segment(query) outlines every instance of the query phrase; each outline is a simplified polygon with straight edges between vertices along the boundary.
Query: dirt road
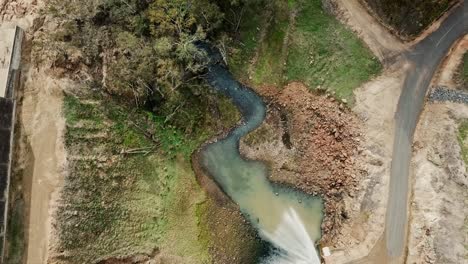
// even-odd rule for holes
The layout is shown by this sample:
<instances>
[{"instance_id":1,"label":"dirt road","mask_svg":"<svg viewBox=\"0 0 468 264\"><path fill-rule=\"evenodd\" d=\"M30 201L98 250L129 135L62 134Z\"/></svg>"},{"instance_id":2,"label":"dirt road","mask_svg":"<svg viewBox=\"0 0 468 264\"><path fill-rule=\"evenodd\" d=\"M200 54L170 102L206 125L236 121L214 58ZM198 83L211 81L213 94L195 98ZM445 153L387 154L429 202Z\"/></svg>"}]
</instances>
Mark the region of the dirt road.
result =
<instances>
[{"instance_id":1,"label":"dirt road","mask_svg":"<svg viewBox=\"0 0 468 264\"><path fill-rule=\"evenodd\" d=\"M381 26L373 26L378 22L367 14L357 1L336 1L344 14L342 21L356 30L377 56L393 56L393 61L386 58L381 59L386 67L383 74L355 91L356 105L353 110L363 119L366 138L363 143L364 159L368 175L360 185L361 193L356 197L347 198L347 202L350 214L350 220L342 230L337 244L333 246L333 255L326 260L330 263L388 263L390 254L396 255L393 260L402 262L402 250L405 246L407 219L408 182L412 152L411 149L415 127L423 107L427 89L436 69L452 44L464 33L461 24L463 8L460 7L437 21L415 42L395 45L396 49L392 51L393 37ZM392 209L387 211L390 202ZM390 47L386 48L386 43L390 43ZM390 191L390 180L393 184Z\"/></svg>"},{"instance_id":2,"label":"dirt road","mask_svg":"<svg viewBox=\"0 0 468 264\"><path fill-rule=\"evenodd\" d=\"M405 49L405 45L399 40L391 34L389 34L388 30L379 23L373 16L369 14L365 7L361 5L358 0L336 0L337 3L341 11L345 13L346 22L353 30L357 31L361 37L366 43L374 54L378 57L380 61L386 63L386 60L390 60L393 56L401 53Z\"/></svg>"},{"instance_id":3,"label":"dirt road","mask_svg":"<svg viewBox=\"0 0 468 264\"><path fill-rule=\"evenodd\" d=\"M451 46L464 34L465 30L463 26L463 5L459 5L441 25L438 29L426 37L409 51L405 55L411 65L403 87L395 117L396 126L391 169L389 198L388 202L385 231L387 251L388 255L392 258L400 258L404 252L405 242L408 219L408 187L411 156L412 156L412 145L414 132L424 105L425 97L430 83L437 68L448 52Z\"/></svg>"},{"instance_id":4,"label":"dirt road","mask_svg":"<svg viewBox=\"0 0 468 264\"><path fill-rule=\"evenodd\" d=\"M26 206L29 210L25 216L27 220L25 243L27 244L26 263L35 264L47 263L48 250L54 242L52 219L63 180L66 158L63 140L63 134L65 123L62 114L62 89L65 84L54 80L45 73L33 67L30 63L30 55L26 52L23 56L23 78L24 86L18 92L22 99L19 103L20 113L17 117L20 126L19 135L21 143L17 155L19 161L27 164L19 164L18 167L27 167L28 172L23 175L23 187ZM10 26L18 25L26 31L26 50L30 50L28 46L33 33L31 29L35 20L39 15L39 10L44 3L40 0L0 0L0 26Z\"/></svg>"},{"instance_id":5,"label":"dirt road","mask_svg":"<svg viewBox=\"0 0 468 264\"><path fill-rule=\"evenodd\" d=\"M24 98L22 104L22 113L19 118L23 131L32 153L23 153L27 155L33 155L34 162L32 172L32 178L24 181L30 181L31 186L27 187L32 191L24 195L29 199L29 211L27 254L26 259L29 264L47 263L48 249L51 242L51 220L55 210L55 204L63 181L66 158L63 140L63 136L65 124L62 114L62 90L60 85L42 73L33 70L27 78L24 89Z\"/></svg>"}]
</instances>

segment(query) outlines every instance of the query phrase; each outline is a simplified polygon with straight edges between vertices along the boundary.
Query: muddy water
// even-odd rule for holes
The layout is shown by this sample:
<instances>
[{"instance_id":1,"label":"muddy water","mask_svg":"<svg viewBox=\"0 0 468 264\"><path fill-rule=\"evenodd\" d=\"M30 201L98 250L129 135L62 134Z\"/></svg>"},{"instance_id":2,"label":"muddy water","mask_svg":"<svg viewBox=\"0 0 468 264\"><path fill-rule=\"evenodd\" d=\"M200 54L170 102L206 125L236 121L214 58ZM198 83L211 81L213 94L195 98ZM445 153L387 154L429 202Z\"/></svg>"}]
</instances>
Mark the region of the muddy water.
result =
<instances>
[{"instance_id":1,"label":"muddy water","mask_svg":"<svg viewBox=\"0 0 468 264\"><path fill-rule=\"evenodd\" d=\"M201 153L201 164L205 170L232 199L240 206L241 210L247 217L265 240L270 240L267 234L276 233L281 228L283 216L292 209L296 212L309 236L313 241L317 241L321 235L321 227L323 204L320 198L310 196L292 189L272 184L267 180L268 168L264 163L245 159L239 154L239 142L241 138L258 127L264 121L266 108L261 98L250 89L238 83L222 64L212 64L206 77L213 89L229 97L239 110L243 118L241 125L233 129L226 137L206 146ZM274 244L279 241L268 241Z\"/></svg>"}]
</instances>

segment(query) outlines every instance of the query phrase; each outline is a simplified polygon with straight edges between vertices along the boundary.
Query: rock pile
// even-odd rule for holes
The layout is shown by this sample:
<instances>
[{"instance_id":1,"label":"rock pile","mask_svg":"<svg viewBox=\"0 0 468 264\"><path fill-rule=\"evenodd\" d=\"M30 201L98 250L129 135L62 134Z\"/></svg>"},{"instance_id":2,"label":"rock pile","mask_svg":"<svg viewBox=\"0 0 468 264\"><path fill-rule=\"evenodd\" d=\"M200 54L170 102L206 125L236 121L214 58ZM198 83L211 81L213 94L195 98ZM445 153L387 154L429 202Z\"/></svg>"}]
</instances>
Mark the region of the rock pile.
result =
<instances>
[{"instance_id":1,"label":"rock pile","mask_svg":"<svg viewBox=\"0 0 468 264\"><path fill-rule=\"evenodd\" d=\"M322 240L326 242L332 240L342 223L347 218L347 214L344 210L343 197L347 195L353 196L356 190L361 171L357 161L360 138L358 118L352 113L345 104L330 96L313 94L301 83L291 83L278 93L274 94L269 91L270 104L266 121L258 130L253 132L241 145L241 151L250 158L264 160L272 167L270 179L275 182L294 186L310 194L323 196L325 203L325 218L322 225L323 235ZM291 146L287 146L284 141L284 133L288 133ZM256 140L250 139L256 136Z\"/></svg>"},{"instance_id":2,"label":"rock pile","mask_svg":"<svg viewBox=\"0 0 468 264\"><path fill-rule=\"evenodd\" d=\"M451 101L449 102L468 104L468 93L458 90L453 90L442 86L438 86L440 87L435 88L433 92L429 95L429 100L433 102L440 101Z\"/></svg>"}]
</instances>

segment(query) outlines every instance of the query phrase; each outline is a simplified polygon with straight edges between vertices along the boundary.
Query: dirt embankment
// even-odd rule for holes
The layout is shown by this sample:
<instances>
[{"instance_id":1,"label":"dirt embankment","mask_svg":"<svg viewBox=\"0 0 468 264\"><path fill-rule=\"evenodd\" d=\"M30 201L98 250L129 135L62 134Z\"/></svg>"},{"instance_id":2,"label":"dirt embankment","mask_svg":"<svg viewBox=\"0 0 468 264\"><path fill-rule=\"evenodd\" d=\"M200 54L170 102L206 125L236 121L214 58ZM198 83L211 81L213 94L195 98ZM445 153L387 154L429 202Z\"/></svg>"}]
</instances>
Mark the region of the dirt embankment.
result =
<instances>
[{"instance_id":1,"label":"dirt embankment","mask_svg":"<svg viewBox=\"0 0 468 264\"><path fill-rule=\"evenodd\" d=\"M383 24L387 26L394 34L405 40L410 40L414 38L441 16L451 7L462 1L459 0L438 0L434 1L420 0L402 0L398 1L392 0L359 0Z\"/></svg>"},{"instance_id":2,"label":"dirt embankment","mask_svg":"<svg viewBox=\"0 0 468 264\"><path fill-rule=\"evenodd\" d=\"M360 181L357 193L354 197L344 197L344 202L350 218L343 223L342 227L335 239L335 243L331 245L333 255L326 260L332 263L348 263L352 260L363 259L363 263L384 263L382 258L374 253L374 249L382 248L379 242L384 230L385 218L389 186L389 179L393 144L394 116L404 79L404 65L399 64L388 69L380 76L355 90L356 103L353 110L363 122L362 129L363 138L361 147L364 149L362 154L363 166L366 172Z\"/></svg>"},{"instance_id":3,"label":"dirt embankment","mask_svg":"<svg viewBox=\"0 0 468 264\"><path fill-rule=\"evenodd\" d=\"M27 249L27 263L46 263L48 256L49 246L55 241L53 227L53 216L57 207L56 202L59 196L66 165L66 154L63 139L65 125L62 113L62 93L63 83L55 81L40 71L32 70L31 75L26 82L24 96L22 102L22 113L19 120L23 129L22 136L26 137L24 142L28 142L30 146L25 146L24 150L32 149L32 153L25 153L20 151L19 155L34 155L34 163L31 178L24 178L29 184L30 193L24 193L29 200L29 211Z\"/></svg>"},{"instance_id":4,"label":"dirt embankment","mask_svg":"<svg viewBox=\"0 0 468 264\"><path fill-rule=\"evenodd\" d=\"M450 53L443 63L441 70L436 74L435 80L439 86L441 86L452 89L461 89L468 90L468 87L464 80L464 67L468 67L464 63L464 57L468 49L468 35L464 35L466 36L458 42L452 49Z\"/></svg>"},{"instance_id":5,"label":"dirt embankment","mask_svg":"<svg viewBox=\"0 0 468 264\"><path fill-rule=\"evenodd\" d=\"M395 57L399 55L405 49L405 45L396 37L389 33L387 29L380 23L376 17L372 16L359 0L323 0L324 4L327 8L328 12L336 16L341 21L355 31L379 60L386 66L387 66L395 62Z\"/></svg>"},{"instance_id":6,"label":"dirt embankment","mask_svg":"<svg viewBox=\"0 0 468 264\"><path fill-rule=\"evenodd\" d=\"M9 213L23 215L25 219L15 219L15 221L24 221L24 237L22 237L23 231L13 235L15 240L21 241L21 247L15 247L16 251L8 251L14 256L7 256L11 261L15 261L35 264L47 262L49 245L55 241L53 234L53 221L52 216L56 208L56 202L62 183L66 159L63 138L65 124L62 114L62 93L63 83L50 77L32 63L31 53L32 41L37 30L39 11L43 5L43 1L31 0L0 0L0 25L8 27L19 25L27 32L23 49L22 66L22 80L23 86L17 92L17 100L18 108L16 130L15 166L13 180L17 185L12 187L12 197L18 198L11 201L10 208L15 208Z\"/></svg>"},{"instance_id":7,"label":"dirt embankment","mask_svg":"<svg viewBox=\"0 0 468 264\"><path fill-rule=\"evenodd\" d=\"M214 264L225 264L248 263L254 262L262 252L261 244L255 230L247 221L240 211L239 207L227 196L210 176L206 174L201 165L200 156L200 151L203 147L203 145L200 149L192 154L192 167L196 176L197 181L210 197L205 203L214 210L210 210L204 219L209 230L206 230L208 236L218 240L222 238L224 242L214 241L210 249L210 254L212 255Z\"/></svg>"},{"instance_id":8,"label":"dirt embankment","mask_svg":"<svg viewBox=\"0 0 468 264\"><path fill-rule=\"evenodd\" d=\"M462 104L448 103L428 104L420 119L415 137L413 162L413 197L410 209L411 214L408 241L408 254L407 263L465 263L468 252L466 248L467 244L466 238L468 209L466 205L468 198L468 176L465 165L461 156L461 150L457 140L458 122L468 118L468 106Z\"/></svg>"},{"instance_id":9,"label":"dirt embankment","mask_svg":"<svg viewBox=\"0 0 468 264\"><path fill-rule=\"evenodd\" d=\"M268 103L268 112L265 122L256 130L242 139L240 146L241 153L250 159L263 160L270 166L270 180L274 182L292 186L311 194L323 196L325 200L325 219L322 226L324 233L322 241L326 243L332 241L336 234L340 229L341 223L347 219L348 214L344 207L343 196L354 196L362 172L359 168L358 161L360 136L358 119L343 103L335 100L332 96L320 95L311 93L308 88L299 83L291 83L282 90L278 91L270 87L263 87L258 90L266 99Z\"/></svg>"},{"instance_id":10,"label":"dirt embankment","mask_svg":"<svg viewBox=\"0 0 468 264\"><path fill-rule=\"evenodd\" d=\"M433 103L428 102L418 124L413 146L412 171L413 175L412 190L412 202L410 208L410 226L408 236L408 250L407 263L464 263L468 255L466 234L468 209L467 205L468 197L468 174L466 165L463 160L461 148L457 139L459 124L468 119L468 105L464 104L447 102ZM466 36L454 46L441 66L433 81L433 87L445 86L449 89L456 89L462 86L458 77L463 56L467 49L467 38Z\"/></svg>"}]
</instances>

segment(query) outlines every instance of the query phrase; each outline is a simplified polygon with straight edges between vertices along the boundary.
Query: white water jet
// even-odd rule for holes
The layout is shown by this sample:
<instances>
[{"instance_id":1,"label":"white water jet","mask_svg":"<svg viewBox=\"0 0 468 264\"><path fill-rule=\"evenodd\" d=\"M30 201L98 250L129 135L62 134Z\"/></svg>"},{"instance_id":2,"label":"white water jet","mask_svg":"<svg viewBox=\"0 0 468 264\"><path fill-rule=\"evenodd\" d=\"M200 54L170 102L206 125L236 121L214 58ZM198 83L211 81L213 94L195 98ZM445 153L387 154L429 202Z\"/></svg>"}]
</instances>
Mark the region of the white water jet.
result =
<instances>
[{"instance_id":1,"label":"white water jet","mask_svg":"<svg viewBox=\"0 0 468 264\"><path fill-rule=\"evenodd\" d=\"M321 263L313 241L310 237L302 221L297 213L293 208L290 208L283 213L281 222L277 229L272 233L262 230L261 235L276 247L278 250L275 255L266 261L266 264L319 264Z\"/></svg>"}]
</instances>

